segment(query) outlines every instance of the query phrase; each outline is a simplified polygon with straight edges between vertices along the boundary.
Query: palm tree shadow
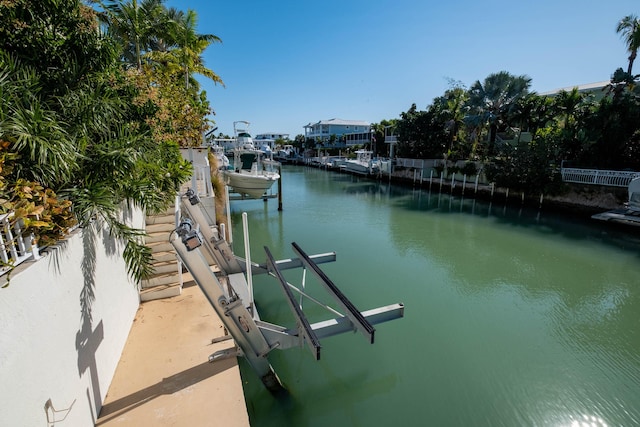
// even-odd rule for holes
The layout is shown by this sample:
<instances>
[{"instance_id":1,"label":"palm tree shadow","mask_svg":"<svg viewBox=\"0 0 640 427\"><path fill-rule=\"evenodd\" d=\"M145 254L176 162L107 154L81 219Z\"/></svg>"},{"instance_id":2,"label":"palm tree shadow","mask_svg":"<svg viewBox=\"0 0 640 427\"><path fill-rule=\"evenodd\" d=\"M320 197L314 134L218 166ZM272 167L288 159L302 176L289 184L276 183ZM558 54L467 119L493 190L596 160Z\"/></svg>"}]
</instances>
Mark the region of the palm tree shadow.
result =
<instances>
[{"instance_id":1,"label":"palm tree shadow","mask_svg":"<svg viewBox=\"0 0 640 427\"><path fill-rule=\"evenodd\" d=\"M92 388L93 402L89 402L91 407L100 408L102 395L99 381L96 357L97 350L104 338L104 328L102 319L94 329L92 323L92 305L95 300L96 245L97 233L93 225L82 229L83 257L81 263L81 267L84 283L80 294L81 326L76 335L76 344L78 373L81 377L89 369L90 381Z\"/></svg>"}]
</instances>

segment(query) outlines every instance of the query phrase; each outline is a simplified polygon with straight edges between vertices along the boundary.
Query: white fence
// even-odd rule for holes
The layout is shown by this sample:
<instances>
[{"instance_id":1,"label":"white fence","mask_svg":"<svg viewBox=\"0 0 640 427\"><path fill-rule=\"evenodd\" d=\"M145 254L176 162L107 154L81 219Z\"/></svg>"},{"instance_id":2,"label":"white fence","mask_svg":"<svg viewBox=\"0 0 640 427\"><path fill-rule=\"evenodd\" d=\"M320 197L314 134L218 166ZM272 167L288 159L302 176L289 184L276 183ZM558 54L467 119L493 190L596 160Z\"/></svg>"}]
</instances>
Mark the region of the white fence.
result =
<instances>
[{"instance_id":1,"label":"white fence","mask_svg":"<svg viewBox=\"0 0 640 427\"><path fill-rule=\"evenodd\" d=\"M571 168L561 168L561 174L564 182L598 185L621 187L626 188L633 178L640 177L640 172L628 171L619 171ZM445 161L441 159L419 159L397 158L395 165L401 167L417 169L423 171L423 176L427 176L428 169L434 169L439 166L444 166Z\"/></svg>"},{"instance_id":2,"label":"white fence","mask_svg":"<svg viewBox=\"0 0 640 427\"><path fill-rule=\"evenodd\" d=\"M39 253L37 245L33 241L33 235L23 236L22 229L22 221L20 220L12 224L10 223L15 213L12 212L0 215L0 276L6 273L26 260L39 258Z\"/></svg>"},{"instance_id":3,"label":"white fence","mask_svg":"<svg viewBox=\"0 0 640 427\"><path fill-rule=\"evenodd\" d=\"M408 168L414 168L421 169L434 168L439 165L444 165L445 161L441 159L422 159L400 158L396 158L396 166Z\"/></svg>"},{"instance_id":4,"label":"white fence","mask_svg":"<svg viewBox=\"0 0 640 427\"><path fill-rule=\"evenodd\" d=\"M640 177L640 172L624 171L596 170L592 169L562 168L561 171L563 181L568 182L586 184L602 185L620 187L627 187L633 178Z\"/></svg>"}]
</instances>

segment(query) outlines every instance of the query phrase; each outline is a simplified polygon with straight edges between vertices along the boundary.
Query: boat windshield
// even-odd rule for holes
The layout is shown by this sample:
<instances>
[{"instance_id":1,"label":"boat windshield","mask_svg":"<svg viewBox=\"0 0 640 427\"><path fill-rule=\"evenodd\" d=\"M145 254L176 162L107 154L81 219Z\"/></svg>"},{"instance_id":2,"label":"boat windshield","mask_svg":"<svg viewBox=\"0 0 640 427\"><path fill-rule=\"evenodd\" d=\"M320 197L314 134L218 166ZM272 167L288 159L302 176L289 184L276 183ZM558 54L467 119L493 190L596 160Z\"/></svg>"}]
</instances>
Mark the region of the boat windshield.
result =
<instances>
[{"instance_id":1,"label":"boat windshield","mask_svg":"<svg viewBox=\"0 0 640 427\"><path fill-rule=\"evenodd\" d=\"M256 160L256 155L252 153L243 153L240 155L240 159L242 164L242 169L249 170L251 170L253 162Z\"/></svg>"}]
</instances>

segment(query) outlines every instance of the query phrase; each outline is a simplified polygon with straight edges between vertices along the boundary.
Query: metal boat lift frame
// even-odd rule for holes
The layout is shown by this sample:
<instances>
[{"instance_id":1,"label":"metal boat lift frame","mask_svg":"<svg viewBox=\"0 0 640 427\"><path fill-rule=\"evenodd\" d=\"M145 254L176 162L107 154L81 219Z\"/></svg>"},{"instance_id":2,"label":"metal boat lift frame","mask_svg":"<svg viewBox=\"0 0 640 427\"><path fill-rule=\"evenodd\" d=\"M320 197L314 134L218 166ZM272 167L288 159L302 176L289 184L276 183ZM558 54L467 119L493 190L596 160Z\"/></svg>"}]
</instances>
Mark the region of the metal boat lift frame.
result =
<instances>
[{"instance_id":1,"label":"metal boat lift frame","mask_svg":"<svg viewBox=\"0 0 640 427\"><path fill-rule=\"evenodd\" d=\"M335 252L309 256L295 242L291 244L298 258L275 261L268 247L264 247L267 259L265 264L254 264L249 260L248 232L244 213L246 260L234 255L232 249L216 230L209 226L201 209L198 197L190 189L181 199L181 204L189 218L183 218L175 231L171 233L170 240L179 258L189 271L209 302L220 318L230 338L234 339L237 347L235 351L224 350L213 354L208 359L212 362L220 358L236 355L243 356L269 390L275 392L282 390L282 385L270 364L267 357L271 350L307 346L316 359L320 359L320 339L347 332L359 331L373 344L376 324L403 317L404 305L399 303L360 312L320 268L317 264L336 261ZM332 319L310 324L302 308L302 304L296 301L293 291L297 291L303 297L315 300L285 280L281 271L301 267L312 271L328 293L345 313L328 308L338 317ZM261 321L253 302L252 278L253 274L267 274L277 279L296 321L295 329ZM210 268L215 263L221 272L216 273Z\"/></svg>"}]
</instances>

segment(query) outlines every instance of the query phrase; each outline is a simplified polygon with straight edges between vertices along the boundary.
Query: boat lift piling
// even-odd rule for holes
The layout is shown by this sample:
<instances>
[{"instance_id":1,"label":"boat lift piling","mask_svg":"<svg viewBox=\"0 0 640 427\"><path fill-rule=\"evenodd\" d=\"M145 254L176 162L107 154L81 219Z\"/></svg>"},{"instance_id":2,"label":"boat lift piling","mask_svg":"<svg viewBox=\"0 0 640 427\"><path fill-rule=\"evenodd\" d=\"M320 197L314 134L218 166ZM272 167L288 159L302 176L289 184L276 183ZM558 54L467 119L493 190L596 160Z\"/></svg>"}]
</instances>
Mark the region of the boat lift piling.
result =
<instances>
[{"instance_id":1,"label":"boat lift piling","mask_svg":"<svg viewBox=\"0 0 640 427\"><path fill-rule=\"evenodd\" d=\"M295 242L291 244L298 258L275 261L268 247L264 247L267 258L265 264L258 264L234 255L229 245L219 233L207 224L196 195L189 191L180 199L188 218L182 219L179 226L170 236L170 242L174 247L179 258L189 271L237 345L235 350L229 349L216 352L209 357L210 362L235 355L244 356L268 390L277 393L284 389L278 377L269 363L267 356L274 349L283 350L306 345L318 361L321 347L320 339L347 332L361 331L373 345L375 330L372 325L403 317L405 305L398 303L360 312L355 307L320 268L318 264L335 261L335 252L308 256ZM290 328L262 321L253 302L253 288L251 275L266 274L277 279L296 321L295 328ZM316 275L327 292L344 312L343 314L306 294L304 282L307 268ZM310 324L303 310L302 303L303 297L327 309L335 318ZM287 282L282 274L283 269L303 268L302 290ZM246 255L250 253L248 233L245 222ZM213 261L221 271L215 272L211 267ZM300 295L300 300L296 301L295 291Z\"/></svg>"},{"instance_id":2,"label":"boat lift piling","mask_svg":"<svg viewBox=\"0 0 640 427\"><path fill-rule=\"evenodd\" d=\"M283 209L282 194L282 166L280 165L278 166L278 170L279 176L277 185L278 187L278 211L282 211Z\"/></svg>"}]
</instances>

